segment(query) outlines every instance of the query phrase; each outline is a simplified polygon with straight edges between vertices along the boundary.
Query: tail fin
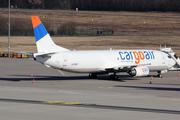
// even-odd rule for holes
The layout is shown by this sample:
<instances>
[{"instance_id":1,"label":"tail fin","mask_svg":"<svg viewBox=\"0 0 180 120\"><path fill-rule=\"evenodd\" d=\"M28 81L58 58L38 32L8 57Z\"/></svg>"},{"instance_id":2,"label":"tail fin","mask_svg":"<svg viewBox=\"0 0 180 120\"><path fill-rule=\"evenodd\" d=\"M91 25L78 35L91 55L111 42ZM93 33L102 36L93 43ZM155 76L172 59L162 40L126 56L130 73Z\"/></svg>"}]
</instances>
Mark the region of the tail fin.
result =
<instances>
[{"instance_id":1,"label":"tail fin","mask_svg":"<svg viewBox=\"0 0 180 120\"><path fill-rule=\"evenodd\" d=\"M68 49L58 46L54 43L47 31L38 17L39 16L31 16L32 23L35 37L36 41L36 42L38 53L49 53L63 51L69 51Z\"/></svg>"}]
</instances>

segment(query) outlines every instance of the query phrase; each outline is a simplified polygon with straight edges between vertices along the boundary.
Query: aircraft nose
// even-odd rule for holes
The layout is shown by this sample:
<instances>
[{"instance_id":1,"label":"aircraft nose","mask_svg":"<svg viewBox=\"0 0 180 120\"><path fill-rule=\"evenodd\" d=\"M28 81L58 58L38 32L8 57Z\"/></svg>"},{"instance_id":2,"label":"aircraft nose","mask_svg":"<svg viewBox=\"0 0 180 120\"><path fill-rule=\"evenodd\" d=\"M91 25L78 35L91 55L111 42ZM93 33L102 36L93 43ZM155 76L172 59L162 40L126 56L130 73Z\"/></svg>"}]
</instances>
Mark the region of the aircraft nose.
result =
<instances>
[{"instance_id":1,"label":"aircraft nose","mask_svg":"<svg viewBox=\"0 0 180 120\"><path fill-rule=\"evenodd\" d=\"M173 66L177 63L172 59L169 64L172 66Z\"/></svg>"}]
</instances>

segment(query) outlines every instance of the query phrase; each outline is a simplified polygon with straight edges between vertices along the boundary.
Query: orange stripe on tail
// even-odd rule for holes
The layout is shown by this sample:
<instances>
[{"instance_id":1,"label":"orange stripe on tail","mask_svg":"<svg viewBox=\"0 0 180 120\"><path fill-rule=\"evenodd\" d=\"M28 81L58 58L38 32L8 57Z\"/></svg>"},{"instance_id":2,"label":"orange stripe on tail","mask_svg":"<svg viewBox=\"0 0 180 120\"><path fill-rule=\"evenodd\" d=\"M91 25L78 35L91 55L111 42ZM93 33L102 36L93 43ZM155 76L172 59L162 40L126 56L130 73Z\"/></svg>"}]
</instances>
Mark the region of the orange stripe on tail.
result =
<instances>
[{"instance_id":1,"label":"orange stripe on tail","mask_svg":"<svg viewBox=\"0 0 180 120\"><path fill-rule=\"evenodd\" d=\"M33 29L39 25L40 23L41 25L41 22L39 18L37 17L39 16L31 16L32 23L33 27Z\"/></svg>"}]
</instances>

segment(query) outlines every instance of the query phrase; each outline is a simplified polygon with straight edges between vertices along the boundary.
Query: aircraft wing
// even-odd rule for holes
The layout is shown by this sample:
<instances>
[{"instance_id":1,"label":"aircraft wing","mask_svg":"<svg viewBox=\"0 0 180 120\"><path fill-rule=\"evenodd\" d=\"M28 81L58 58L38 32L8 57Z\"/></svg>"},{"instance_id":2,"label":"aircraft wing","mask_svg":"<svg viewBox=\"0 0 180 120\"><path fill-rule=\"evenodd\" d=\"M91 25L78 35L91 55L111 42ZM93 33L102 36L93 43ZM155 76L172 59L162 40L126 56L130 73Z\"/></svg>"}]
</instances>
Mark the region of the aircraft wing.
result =
<instances>
[{"instance_id":1,"label":"aircraft wing","mask_svg":"<svg viewBox=\"0 0 180 120\"><path fill-rule=\"evenodd\" d=\"M112 71L110 72L117 71L128 71L135 67L140 66L147 66L152 64L149 63L147 64L140 64L136 65L138 64L130 65L125 65L115 66L111 68L106 68L106 71Z\"/></svg>"}]
</instances>

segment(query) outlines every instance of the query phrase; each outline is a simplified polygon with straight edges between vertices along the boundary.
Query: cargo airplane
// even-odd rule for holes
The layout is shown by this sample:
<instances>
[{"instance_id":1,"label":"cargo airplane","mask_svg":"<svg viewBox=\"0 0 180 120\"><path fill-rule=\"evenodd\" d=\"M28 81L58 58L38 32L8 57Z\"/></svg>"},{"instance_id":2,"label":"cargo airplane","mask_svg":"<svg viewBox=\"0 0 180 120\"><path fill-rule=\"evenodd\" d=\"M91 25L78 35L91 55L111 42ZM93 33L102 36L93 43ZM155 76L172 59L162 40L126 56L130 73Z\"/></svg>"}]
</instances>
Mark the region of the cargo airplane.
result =
<instances>
[{"instance_id":1,"label":"cargo airplane","mask_svg":"<svg viewBox=\"0 0 180 120\"><path fill-rule=\"evenodd\" d=\"M38 53L33 53L34 60L43 64L48 67L64 71L72 72L77 73L89 73L89 78L93 79L97 78L97 74L111 74L109 79L118 79L117 73L122 72L126 72L132 76L145 76L149 75L149 72L157 72L157 77L162 77L162 73L168 72L170 70L179 70L180 60L170 48L164 48L160 50L162 51L143 49L127 49L111 50L113 49L107 50L84 50L72 51L57 45L54 43L47 31L38 17L39 16L31 16L32 24L34 32Z\"/></svg>"}]
</instances>

